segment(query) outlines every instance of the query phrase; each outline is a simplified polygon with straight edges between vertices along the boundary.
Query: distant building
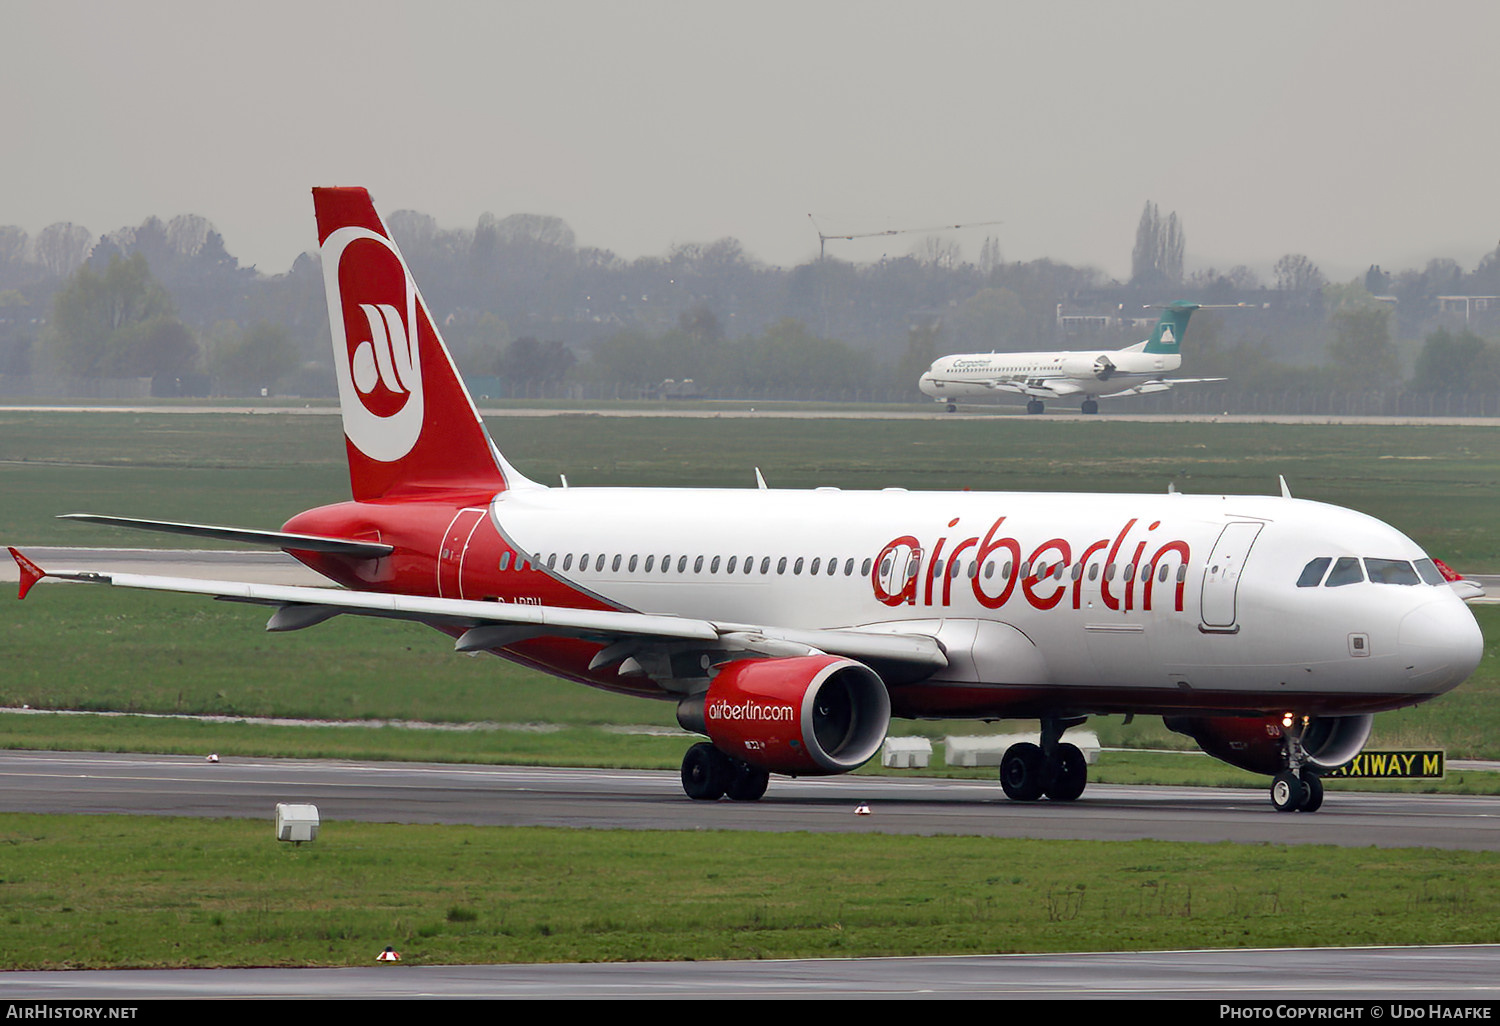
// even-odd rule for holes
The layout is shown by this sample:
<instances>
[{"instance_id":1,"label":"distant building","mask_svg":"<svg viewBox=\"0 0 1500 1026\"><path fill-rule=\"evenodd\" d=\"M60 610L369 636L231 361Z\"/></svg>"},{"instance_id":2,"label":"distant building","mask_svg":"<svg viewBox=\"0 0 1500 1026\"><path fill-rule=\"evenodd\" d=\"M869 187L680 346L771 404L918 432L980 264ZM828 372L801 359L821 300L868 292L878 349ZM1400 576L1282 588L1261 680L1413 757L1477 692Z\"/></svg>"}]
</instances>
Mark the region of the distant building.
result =
<instances>
[{"instance_id":1,"label":"distant building","mask_svg":"<svg viewBox=\"0 0 1500 1026\"><path fill-rule=\"evenodd\" d=\"M1437 296L1440 315L1454 317L1462 316L1464 323L1471 323L1482 315L1495 311L1500 311L1500 296Z\"/></svg>"}]
</instances>

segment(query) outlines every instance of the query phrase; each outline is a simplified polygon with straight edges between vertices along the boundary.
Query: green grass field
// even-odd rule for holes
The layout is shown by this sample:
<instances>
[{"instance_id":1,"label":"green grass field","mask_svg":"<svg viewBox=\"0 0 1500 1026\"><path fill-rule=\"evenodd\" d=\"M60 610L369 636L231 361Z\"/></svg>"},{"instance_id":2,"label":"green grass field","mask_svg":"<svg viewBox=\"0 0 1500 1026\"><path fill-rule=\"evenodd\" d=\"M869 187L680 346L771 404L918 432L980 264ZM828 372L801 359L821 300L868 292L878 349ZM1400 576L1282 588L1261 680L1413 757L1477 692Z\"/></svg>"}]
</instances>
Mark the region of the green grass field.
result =
<instances>
[{"instance_id":1,"label":"green grass field","mask_svg":"<svg viewBox=\"0 0 1500 1026\"><path fill-rule=\"evenodd\" d=\"M416 964L677 959L735 959L1290 946L1500 942L1500 853L1486 852L1115 842L1060 842L844 834L612 831L325 823L315 844L296 847L275 842L268 822L0 815L0 967L367 965L388 944Z\"/></svg>"}]
</instances>

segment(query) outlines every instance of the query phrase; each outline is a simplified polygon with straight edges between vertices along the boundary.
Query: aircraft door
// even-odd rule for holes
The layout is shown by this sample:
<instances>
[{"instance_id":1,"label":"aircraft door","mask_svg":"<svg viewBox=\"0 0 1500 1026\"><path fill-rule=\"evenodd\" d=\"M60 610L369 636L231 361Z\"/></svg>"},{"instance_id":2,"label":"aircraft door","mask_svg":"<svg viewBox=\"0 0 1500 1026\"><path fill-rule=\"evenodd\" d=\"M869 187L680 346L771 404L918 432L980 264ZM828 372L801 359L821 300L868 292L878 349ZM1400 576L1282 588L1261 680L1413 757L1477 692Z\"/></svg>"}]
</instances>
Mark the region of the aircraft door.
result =
<instances>
[{"instance_id":1,"label":"aircraft door","mask_svg":"<svg viewBox=\"0 0 1500 1026\"><path fill-rule=\"evenodd\" d=\"M487 512L482 508L467 508L459 511L445 532L439 555L438 568L438 596L444 598L461 598L461 574L464 554L472 534Z\"/></svg>"},{"instance_id":2,"label":"aircraft door","mask_svg":"<svg viewBox=\"0 0 1500 1026\"><path fill-rule=\"evenodd\" d=\"M1207 562L1205 569L1201 595L1201 610L1202 628L1207 631L1231 633L1238 630L1236 601L1237 589L1244 563L1250 549L1264 525L1256 522L1235 522L1227 525L1221 533Z\"/></svg>"}]
</instances>

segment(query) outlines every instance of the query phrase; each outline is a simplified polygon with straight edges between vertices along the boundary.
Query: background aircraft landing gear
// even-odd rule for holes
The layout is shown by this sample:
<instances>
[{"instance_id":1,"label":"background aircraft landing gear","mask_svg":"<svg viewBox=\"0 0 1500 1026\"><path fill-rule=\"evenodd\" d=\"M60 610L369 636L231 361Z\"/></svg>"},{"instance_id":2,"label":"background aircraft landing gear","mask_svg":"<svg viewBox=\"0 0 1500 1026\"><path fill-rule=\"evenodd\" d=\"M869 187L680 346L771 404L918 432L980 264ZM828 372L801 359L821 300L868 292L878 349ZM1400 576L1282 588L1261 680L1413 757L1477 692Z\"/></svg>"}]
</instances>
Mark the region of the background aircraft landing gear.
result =
<instances>
[{"instance_id":1,"label":"background aircraft landing gear","mask_svg":"<svg viewBox=\"0 0 1500 1026\"><path fill-rule=\"evenodd\" d=\"M682 759L681 776L684 791L692 800L715 801L726 795L734 801L754 801L763 797L768 785L769 773L727 755L710 743L702 742L691 747Z\"/></svg>"},{"instance_id":2,"label":"background aircraft landing gear","mask_svg":"<svg viewBox=\"0 0 1500 1026\"><path fill-rule=\"evenodd\" d=\"M1010 799L1020 801L1035 801L1044 796L1054 801L1075 801L1085 791L1087 780L1087 762L1078 746L1059 741L1066 728L1085 722L1083 717L1069 718L1050 718L1042 721L1041 745L1024 742L1012 745L1002 758L999 774L1003 790Z\"/></svg>"},{"instance_id":3,"label":"background aircraft landing gear","mask_svg":"<svg viewBox=\"0 0 1500 1026\"><path fill-rule=\"evenodd\" d=\"M946 412L951 413L957 412L957 405L951 402L946 404Z\"/></svg>"},{"instance_id":4,"label":"background aircraft landing gear","mask_svg":"<svg viewBox=\"0 0 1500 1026\"><path fill-rule=\"evenodd\" d=\"M1032 415L1044 413L1044 404L1041 400L1032 399L1027 402L1026 410L1027 414Z\"/></svg>"},{"instance_id":5,"label":"background aircraft landing gear","mask_svg":"<svg viewBox=\"0 0 1500 1026\"><path fill-rule=\"evenodd\" d=\"M1083 401L1081 405L1081 412L1086 415L1096 415L1098 412L1098 403L1094 400L1091 399Z\"/></svg>"}]
</instances>

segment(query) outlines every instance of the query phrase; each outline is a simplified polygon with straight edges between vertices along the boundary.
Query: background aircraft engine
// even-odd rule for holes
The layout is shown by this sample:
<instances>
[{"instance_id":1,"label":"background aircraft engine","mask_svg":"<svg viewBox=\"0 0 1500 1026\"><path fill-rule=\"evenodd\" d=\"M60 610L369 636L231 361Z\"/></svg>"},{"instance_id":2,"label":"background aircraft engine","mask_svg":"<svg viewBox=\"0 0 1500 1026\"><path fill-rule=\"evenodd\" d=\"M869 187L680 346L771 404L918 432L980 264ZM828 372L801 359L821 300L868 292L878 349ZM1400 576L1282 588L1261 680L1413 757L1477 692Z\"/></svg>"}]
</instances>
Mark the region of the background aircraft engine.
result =
<instances>
[{"instance_id":1,"label":"background aircraft engine","mask_svg":"<svg viewBox=\"0 0 1500 1026\"><path fill-rule=\"evenodd\" d=\"M1164 722L1169 729L1193 738L1207 754L1242 769L1273 776L1286 769L1283 749L1285 730L1281 716L1267 718L1239 717L1164 717ZM1315 717L1302 732L1302 741L1313 767L1324 772L1340 767L1357 755L1369 737L1374 716L1367 714L1347 717Z\"/></svg>"},{"instance_id":2,"label":"background aircraft engine","mask_svg":"<svg viewBox=\"0 0 1500 1026\"><path fill-rule=\"evenodd\" d=\"M1092 377L1101 381L1108 380L1115 372L1117 368L1107 355L1100 354L1096 356L1077 355L1065 358L1062 364L1062 372L1067 376L1073 378L1085 378Z\"/></svg>"},{"instance_id":3,"label":"background aircraft engine","mask_svg":"<svg viewBox=\"0 0 1500 1026\"><path fill-rule=\"evenodd\" d=\"M867 666L847 658L821 655L784 658L738 660L722 665L706 693L681 701L677 718L685 728L707 734L720 751L762 769L790 775L821 775L851 772L875 754L884 740L890 717L890 699L881 678Z\"/></svg>"}]
</instances>

